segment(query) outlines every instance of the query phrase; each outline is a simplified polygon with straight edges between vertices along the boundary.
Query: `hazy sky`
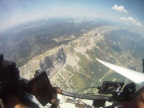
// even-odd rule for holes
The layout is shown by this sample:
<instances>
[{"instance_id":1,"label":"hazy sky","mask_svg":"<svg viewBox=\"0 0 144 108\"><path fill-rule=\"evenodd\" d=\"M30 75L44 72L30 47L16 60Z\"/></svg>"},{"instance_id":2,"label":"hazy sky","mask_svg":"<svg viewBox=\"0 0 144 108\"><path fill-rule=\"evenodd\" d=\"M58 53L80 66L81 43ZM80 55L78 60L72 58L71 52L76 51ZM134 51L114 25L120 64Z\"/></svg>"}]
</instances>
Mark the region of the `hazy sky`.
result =
<instances>
[{"instance_id":1,"label":"hazy sky","mask_svg":"<svg viewBox=\"0 0 144 108\"><path fill-rule=\"evenodd\" d=\"M21 23L25 22L39 19L43 18L56 17L73 17L77 18L84 17L91 18L91 17L95 18L99 18L108 19L114 21L120 21L129 24L129 23L140 26L143 26L144 22L144 0L0 0L0 29L4 29L11 26Z\"/></svg>"}]
</instances>

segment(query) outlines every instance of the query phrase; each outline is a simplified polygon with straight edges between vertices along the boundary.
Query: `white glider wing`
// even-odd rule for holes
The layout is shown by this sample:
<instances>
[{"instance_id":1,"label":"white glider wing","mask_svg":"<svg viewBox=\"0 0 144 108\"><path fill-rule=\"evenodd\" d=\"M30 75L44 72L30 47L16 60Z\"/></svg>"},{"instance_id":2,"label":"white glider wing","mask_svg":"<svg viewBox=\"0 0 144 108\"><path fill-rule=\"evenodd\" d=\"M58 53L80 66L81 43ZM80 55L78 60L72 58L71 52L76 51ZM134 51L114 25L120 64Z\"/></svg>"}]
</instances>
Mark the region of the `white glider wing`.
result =
<instances>
[{"instance_id":1,"label":"white glider wing","mask_svg":"<svg viewBox=\"0 0 144 108\"><path fill-rule=\"evenodd\" d=\"M95 59L100 62L102 64L108 67L121 75L136 83L137 84L142 87L144 86L144 73L139 72L125 68L112 64L101 60L97 58Z\"/></svg>"}]
</instances>

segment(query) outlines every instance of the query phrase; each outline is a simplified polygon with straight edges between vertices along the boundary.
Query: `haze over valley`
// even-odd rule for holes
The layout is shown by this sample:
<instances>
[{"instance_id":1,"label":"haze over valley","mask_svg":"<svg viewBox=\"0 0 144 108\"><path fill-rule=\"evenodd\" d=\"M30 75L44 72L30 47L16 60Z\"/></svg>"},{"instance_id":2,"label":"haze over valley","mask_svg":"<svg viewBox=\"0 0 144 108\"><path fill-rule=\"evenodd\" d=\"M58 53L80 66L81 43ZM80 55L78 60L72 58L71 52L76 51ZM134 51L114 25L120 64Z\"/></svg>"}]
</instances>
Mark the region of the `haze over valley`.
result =
<instances>
[{"instance_id":1,"label":"haze over valley","mask_svg":"<svg viewBox=\"0 0 144 108\"><path fill-rule=\"evenodd\" d=\"M54 19L56 20L40 21L37 25L33 24L30 28L29 24L14 31L10 32L14 38L8 41L15 43L12 45L8 45L10 44L5 45L5 52L13 51L13 53L6 53L9 59L19 58L15 60L19 66L21 76L30 79L34 76L35 70L39 70L46 71L53 85L62 87L65 91L76 91L82 88L89 86L96 86L101 85L103 81L108 81L106 80L115 81L124 81L127 83L130 81L128 80L97 62L96 59L97 58L128 68L138 71L142 71L142 60L144 53L141 49L144 47L143 40L144 40L143 35L139 30L132 28L120 26L114 26L116 25L107 21L107 23L103 24L103 21L87 21L83 20L78 22L73 19ZM23 37L19 39L17 35L23 35ZM42 22L46 23L42 25Z\"/></svg>"}]
</instances>

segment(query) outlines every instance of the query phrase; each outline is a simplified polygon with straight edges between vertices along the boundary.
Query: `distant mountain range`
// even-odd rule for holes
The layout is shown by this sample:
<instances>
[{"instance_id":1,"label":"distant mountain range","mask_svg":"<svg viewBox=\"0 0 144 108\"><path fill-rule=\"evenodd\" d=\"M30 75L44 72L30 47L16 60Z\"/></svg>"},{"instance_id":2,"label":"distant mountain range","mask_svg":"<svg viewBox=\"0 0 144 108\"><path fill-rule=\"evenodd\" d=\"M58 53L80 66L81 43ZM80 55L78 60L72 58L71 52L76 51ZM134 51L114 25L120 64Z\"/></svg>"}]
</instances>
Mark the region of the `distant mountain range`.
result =
<instances>
[{"instance_id":1,"label":"distant mountain range","mask_svg":"<svg viewBox=\"0 0 144 108\"><path fill-rule=\"evenodd\" d=\"M26 23L19 25L16 26L5 31L0 33L0 53L4 54L7 59L13 61L15 61L18 65L18 67L23 65L33 58L34 57L51 49L55 47L59 46L63 44L66 44L71 41L81 36L81 34L85 33L97 27L100 27L106 25L113 25L107 21L99 20L94 21L83 19L85 20L77 20L72 18L62 19L64 18L60 19L50 19L40 20L32 22Z\"/></svg>"}]
</instances>

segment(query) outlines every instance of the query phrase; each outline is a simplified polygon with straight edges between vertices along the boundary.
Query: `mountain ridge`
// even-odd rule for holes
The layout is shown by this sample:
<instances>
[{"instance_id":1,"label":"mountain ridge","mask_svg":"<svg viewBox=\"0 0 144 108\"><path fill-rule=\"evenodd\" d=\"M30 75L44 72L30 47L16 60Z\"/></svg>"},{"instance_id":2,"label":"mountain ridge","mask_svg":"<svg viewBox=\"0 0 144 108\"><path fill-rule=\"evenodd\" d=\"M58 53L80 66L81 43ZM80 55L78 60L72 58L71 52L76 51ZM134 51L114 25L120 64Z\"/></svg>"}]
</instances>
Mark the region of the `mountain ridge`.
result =
<instances>
[{"instance_id":1,"label":"mountain ridge","mask_svg":"<svg viewBox=\"0 0 144 108\"><path fill-rule=\"evenodd\" d=\"M130 30L125 30L125 28L114 26L106 26L104 27L100 27L90 31L71 41L67 44L56 47L38 56L37 56L31 60L25 65L19 68L21 72L21 76L30 79L33 77L35 69L36 70L45 70L47 73L53 85L63 87L64 90L72 91L76 91L87 86L93 86L100 85L104 80L119 81L128 81L123 77L117 74L105 67L104 67L97 62L96 58L104 59L103 60L129 68L140 71L141 69L140 58L142 57L143 53L142 53L140 57L136 57L132 50L135 45L136 51L137 49L137 45L136 41L140 42L140 39L135 39L132 35L139 37L140 37L138 33L134 33L134 31ZM127 43L129 44L126 43L132 40L132 44ZM125 45L126 47L123 46Z\"/></svg>"}]
</instances>

